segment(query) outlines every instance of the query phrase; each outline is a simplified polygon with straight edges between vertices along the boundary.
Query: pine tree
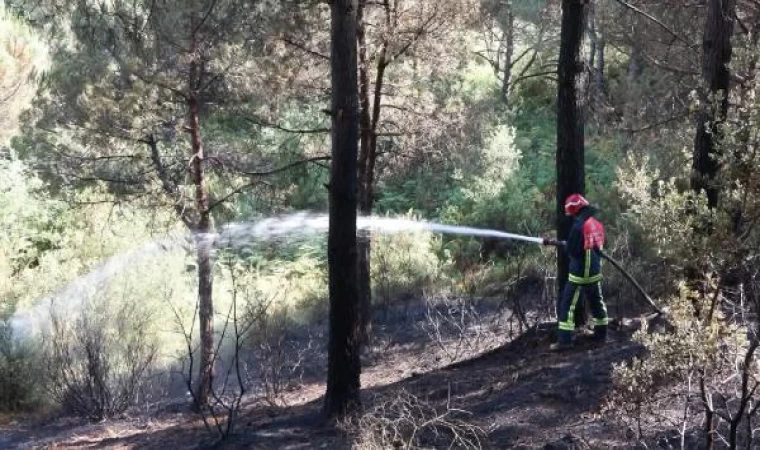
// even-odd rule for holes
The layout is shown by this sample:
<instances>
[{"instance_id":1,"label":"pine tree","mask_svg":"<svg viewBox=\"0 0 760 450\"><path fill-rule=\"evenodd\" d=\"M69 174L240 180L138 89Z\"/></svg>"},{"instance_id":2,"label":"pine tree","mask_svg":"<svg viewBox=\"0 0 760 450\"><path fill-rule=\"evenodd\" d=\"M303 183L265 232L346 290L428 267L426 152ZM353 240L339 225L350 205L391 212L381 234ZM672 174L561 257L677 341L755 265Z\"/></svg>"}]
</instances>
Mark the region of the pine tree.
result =
<instances>
[{"instance_id":1,"label":"pine tree","mask_svg":"<svg viewBox=\"0 0 760 450\"><path fill-rule=\"evenodd\" d=\"M360 374L361 321L359 311L359 295L357 281L357 160L359 135L357 61L357 0L334 0L331 4L332 14L331 53L332 93L332 171L330 181L330 202L328 248L330 308L327 387L325 396L324 411L328 417L341 416L359 406Z\"/></svg>"}]
</instances>

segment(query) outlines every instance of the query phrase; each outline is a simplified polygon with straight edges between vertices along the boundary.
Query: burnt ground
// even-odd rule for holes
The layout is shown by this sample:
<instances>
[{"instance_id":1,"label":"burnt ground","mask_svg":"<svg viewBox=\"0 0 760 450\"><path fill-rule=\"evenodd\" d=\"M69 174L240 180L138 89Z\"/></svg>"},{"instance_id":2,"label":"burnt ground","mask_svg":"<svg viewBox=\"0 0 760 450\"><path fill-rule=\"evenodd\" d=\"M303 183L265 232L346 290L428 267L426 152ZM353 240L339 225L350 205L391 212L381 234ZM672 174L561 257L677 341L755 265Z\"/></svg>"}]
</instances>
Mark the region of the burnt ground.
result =
<instances>
[{"instance_id":1,"label":"burnt ground","mask_svg":"<svg viewBox=\"0 0 760 450\"><path fill-rule=\"evenodd\" d=\"M572 350L557 354L549 351L553 325L541 324L511 340L500 335L498 329L490 329L491 340L480 346L489 350L448 365L434 342L414 342L413 335L406 339L387 339L375 344L382 348L366 358L367 367L362 375L363 401L367 407L402 390L442 409L448 406L468 412L466 420L482 429L487 437L482 443L488 448L635 448L635 442L627 440L624 426L601 413L605 398L611 387L611 372L614 364L626 361L642 353L642 348L630 340L632 329L614 329L606 346L595 347L579 338L581 344ZM237 421L237 433L225 442L217 443L198 417L183 407L166 409L150 414L136 414L130 419L93 424L59 419L45 423L31 420L4 421L0 417L0 448L233 448L266 449L349 448L348 440L331 424L322 420L320 412L324 384L315 381L305 383L283 397L283 406L266 406L260 403L249 403Z\"/></svg>"}]
</instances>

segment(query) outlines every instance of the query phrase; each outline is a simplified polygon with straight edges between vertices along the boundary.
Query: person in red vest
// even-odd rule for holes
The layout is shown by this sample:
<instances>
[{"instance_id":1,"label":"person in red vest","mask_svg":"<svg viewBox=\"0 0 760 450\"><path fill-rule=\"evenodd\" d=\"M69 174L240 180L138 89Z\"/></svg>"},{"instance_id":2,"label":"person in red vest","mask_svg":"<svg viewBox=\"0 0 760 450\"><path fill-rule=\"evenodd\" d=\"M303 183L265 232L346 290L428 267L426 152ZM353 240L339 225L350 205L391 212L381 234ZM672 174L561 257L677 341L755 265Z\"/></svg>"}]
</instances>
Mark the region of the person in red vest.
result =
<instances>
[{"instance_id":1,"label":"person in red vest","mask_svg":"<svg viewBox=\"0 0 760 450\"><path fill-rule=\"evenodd\" d=\"M575 218L566 243L546 239L547 244L563 245L569 257L569 273L567 282L558 303L557 311L558 317L558 341L551 346L551 350L562 350L572 346L575 327L575 315L582 296L589 302L593 316L594 330L592 340L600 343L605 341L607 336L608 316L601 289L601 252L605 239L604 227L594 216L598 211L580 194L573 194L567 197L564 207L566 214Z\"/></svg>"}]
</instances>

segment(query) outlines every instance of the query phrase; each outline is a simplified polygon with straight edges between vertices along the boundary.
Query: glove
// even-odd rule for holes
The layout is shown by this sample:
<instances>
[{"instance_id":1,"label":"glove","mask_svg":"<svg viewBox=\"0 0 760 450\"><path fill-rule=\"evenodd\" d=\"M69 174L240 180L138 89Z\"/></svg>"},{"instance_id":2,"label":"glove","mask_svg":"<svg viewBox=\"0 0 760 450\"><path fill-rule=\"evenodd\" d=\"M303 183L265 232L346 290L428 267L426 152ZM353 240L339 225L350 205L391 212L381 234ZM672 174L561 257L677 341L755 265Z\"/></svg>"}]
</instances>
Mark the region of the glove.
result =
<instances>
[{"instance_id":1,"label":"glove","mask_svg":"<svg viewBox=\"0 0 760 450\"><path fill-rule=\"evenodd\" d=\"M543 238L543 245L548 246L558 246L564 247L566 244L566 242L545 236Z\"/></svg>"}]
</instances>

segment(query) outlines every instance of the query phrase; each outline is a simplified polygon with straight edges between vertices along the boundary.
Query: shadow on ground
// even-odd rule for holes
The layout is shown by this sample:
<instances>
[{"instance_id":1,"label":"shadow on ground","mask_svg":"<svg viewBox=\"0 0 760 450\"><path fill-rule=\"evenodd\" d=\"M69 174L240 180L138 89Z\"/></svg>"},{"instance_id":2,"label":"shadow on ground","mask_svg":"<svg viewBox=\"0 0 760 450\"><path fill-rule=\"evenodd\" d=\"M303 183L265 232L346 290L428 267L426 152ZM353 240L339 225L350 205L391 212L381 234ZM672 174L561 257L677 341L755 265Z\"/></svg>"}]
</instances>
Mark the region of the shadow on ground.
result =
<instances>
[{"instance_id":1,"label":"shadow on ground","mask_svg":"<svg viewBox=\"0 0 760 450\"><path fill-rule=\"evenodd\" d=\"M643 351L639 345L631 341L629 330L613 331L609 342L603 348L582 343L575 349L557 354L548 351L553 327L543 324L507 344L475 358L423 374L416 374L396 382L362 391L365 406L403 390L441 408L448 404L471 413L469 420L487 432L489 448L629 448L622 429L599 413L610 387L613 364L629 360ZM91 440L72 441L69 447L86 448L235 448L268 449L347 448L348 444L335 427L320 417L321 399L304 404L281 408L261 407L246 411L238 420L238 432L235 437L223 443L214 443L200 421L185 421L166 428ZM67 448L67 445L57 444L55 448Z\"/></svg>"}]
</instances>

